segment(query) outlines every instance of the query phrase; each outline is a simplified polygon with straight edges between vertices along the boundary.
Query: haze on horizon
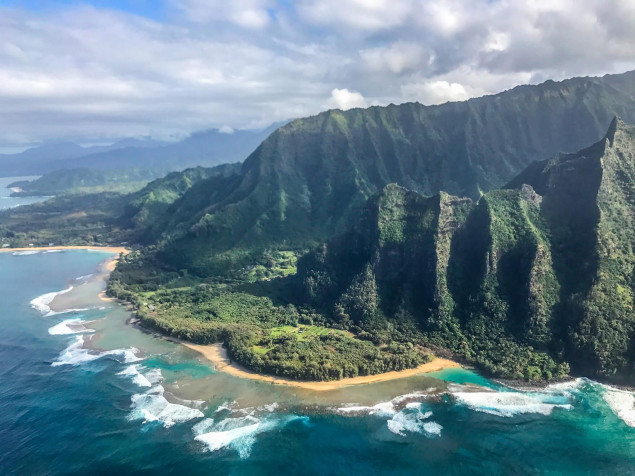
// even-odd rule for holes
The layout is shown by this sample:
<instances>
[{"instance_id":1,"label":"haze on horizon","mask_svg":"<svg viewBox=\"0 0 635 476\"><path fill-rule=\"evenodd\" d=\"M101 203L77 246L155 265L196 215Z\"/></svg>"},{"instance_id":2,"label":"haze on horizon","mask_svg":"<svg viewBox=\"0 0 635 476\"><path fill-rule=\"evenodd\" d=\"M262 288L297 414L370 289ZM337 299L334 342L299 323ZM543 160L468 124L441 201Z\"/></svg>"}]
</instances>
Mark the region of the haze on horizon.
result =
<instances>
[{"instance_id":1,"label":"haze on horizon","mask_svg":"<svg viewBox=\"0 0 635 476\"><path fill-rule=\"evenodd\" d=\"M0 0L0 109L0 148L25 147L45 141L73 140L82 142L114 140L129 136L178 137L203 128L258 128L280 120L309 115L330 108L347 108L413 101L435 104L495 93L517 85L580 76L622 72L635 68L635 2L627 0L590 0L583 6L572 0L538 0L531 2L507 0L255 0L62 0Z\"/></svg>"}]
</instances>

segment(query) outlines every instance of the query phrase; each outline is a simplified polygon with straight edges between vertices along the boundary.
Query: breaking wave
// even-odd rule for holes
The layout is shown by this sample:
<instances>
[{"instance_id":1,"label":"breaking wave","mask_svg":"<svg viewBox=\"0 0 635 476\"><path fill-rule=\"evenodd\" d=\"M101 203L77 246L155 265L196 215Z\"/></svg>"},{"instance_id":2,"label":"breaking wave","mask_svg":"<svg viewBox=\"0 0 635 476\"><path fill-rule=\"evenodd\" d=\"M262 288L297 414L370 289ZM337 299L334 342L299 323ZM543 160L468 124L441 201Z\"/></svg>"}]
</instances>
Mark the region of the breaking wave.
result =
<instances>
[{"instance_id":1,"label":"breaking wave","mask_svg":"<svg viewBox=\"0 0 635 476\"><path fill-rule=\"evenodd\" d=\"M535 413L545 415L550 415L555 408L561 408L567 410L571 409L572 405L560 397L549 394L545 394L535 393L527 394L516 392L455 392L453 395L458 403L466 406L476 411L504 417L509 417L526 413Z\"/></svg>"},{"instance_id":2,"label":"breaking wave","mask_svg":"<svg viewBox=\"0 0 635 476\"><path fill-rule=\"evenodd\" d=\"M73 286L69 286L67 289L60 291L55 292L47 293L35 298L30 302L31 306L45 316L50 316L58 313L52 312L50 306L51 302L59 295L65 294L69 292L73 289ZM70 312L73 310L68 310L66 312Z\"/></svg>"},{"instance_id":3,"label":"breaking wave","mask_svg":"<svg viewBox=\"0 0 635 476\"><path fill-rule=\"evenodd\" d=\"M556 409L571 410L577 394L584 382L583 378L568 382L549 385L543 391L488 391L478 392L450 391L458 404L466 406L471 409L477 411L503 417L510 417L521 414L534 414L549 415Z\"/></svg>"},{"instance_id":4,"label":"breaking wave","mask_svg":"<svg viewBox=\"0 0 635 476\"><path fill-rule=\"evenodd\" d=\"M51 364L52 366L73 365L78 365L98 359L106 356L121 357L124 363L131 363L144 360L136 355L139 351L135 348L119 349L108 351L98 351L84 348L84 335L78 335L70 345L59 354L58 359Z\"/></svg>"},{"instance_id":5,"label":"breaking wave","mask_svg":"<svg viewBox=\"0 0 635 476\"><path fill-rule=\"evenodd\" d=\"M442 426L435 422L431 421L427 421L432 415L432 411L423 412L419 406L410 405L410 406L395 414L391 419L387 421L387 427L391 432L401 436L407 436L407 433L417 433L422 434L430 438L440 436L441 432Z\"/></svg>"},{"instance_id":6,"label":"breaking wave","mask_svg":"<svg viewBox=\"0 0 635 476\"><path fill-rule=\"evenodd\" d=\"M89 322L78 318L74 318L72 319L67 319L55 325L48 329L48 333L51 335L66 335L84 333L91 333L95 331L87 328L83 325Z\"/></svg>"},{"instance_id":7,"label":"breaking wave","mask_svg":"<svg viewBox=\"0 0 635 476\"><path fill-rule=\"evenodd\" d=\"M165 398L165 388L158 383L163 380L160 369L153 369L142 375L139 365L131 365L118 374L132 377L133 382L142 387L150 387L150 389L144 393L134 394L131 398L131 406L132 410L129 416L129 420L142 420L142 423L158 422L167 428L175 424L205 417L201 410L184 405L170 402ZM204 402L194 402L188 401L192 403L202 404Z\"/></svg>"},{"instance_id":8,"label":"breaking wave","mask_svg":"<svg viewBox=\"0 0 635 476\"><path fill-rule=\"evenodd\" d=\"M603 392L602 396L604 400L613 412L630 427L635 427L635 395L631 392L616 389L602 384Z\"/></svg>"},{"instance_id":9,"label":"breaking wave","mask_svg":"<svg viewBox=\"0 0 635 476\"><path fill-rule=\"evenodd\" d=\"M141 387L153 387L151 382L144 374L140 373L138 364L134 364L127 367L122 371L117 374L118 375L130 377L133 382L137 385Z\"/></svg>"},{"instance_id":10,"label":"breaking wave","mask_svg":"<svg viewBox=\"0 0 635 476\"><path fill-rule=\"evenodd\" d=\"M387 402L381 402L371 406L361 406L352 404L334 409L336 413L347 415L369 414L370 415L384 415L388 416L396 414L400 408L405 407L412 403L417 403L428 398L430 394L436 390L435 388L430 388L425 391L416 392L399 396Z\"/></svg>"},{"instance_id":11,"label":"breaking wave","mask_svg":"<svg viewBox=\"0 0 635 476\"><path fill-rule=\"evenodd\" d=\"M238 418L227 418L217 423L212 419L206 419L193 427L196 441L204 444L206 450L212 452L227 448L232 449L243 459L249 457L257 435L266 432L283 427L293 421L300 420L308 424L309 418L300 416L292 415L280 417L267 417L260 419L251 415Z\"/></svg>"}]
</instances>

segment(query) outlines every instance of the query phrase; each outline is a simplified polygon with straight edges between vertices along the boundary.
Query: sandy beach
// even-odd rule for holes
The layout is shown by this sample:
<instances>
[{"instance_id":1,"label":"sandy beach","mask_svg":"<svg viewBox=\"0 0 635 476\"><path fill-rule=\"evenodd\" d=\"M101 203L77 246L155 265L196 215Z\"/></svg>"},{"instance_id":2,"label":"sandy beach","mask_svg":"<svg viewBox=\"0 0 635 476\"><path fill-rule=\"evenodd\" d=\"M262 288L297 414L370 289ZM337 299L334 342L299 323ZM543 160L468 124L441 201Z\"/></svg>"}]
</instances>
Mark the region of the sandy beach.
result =
<instances>
[{"instance_id":1,"label":"sandy beach","mask_svg":"<svg viewBox=\"0 0 635 476\"><path fill-rule=\"evenodd\" d=\"M118 261L121 254L126 255L130 253L129 249L122 247L98 246L53 246L49 247L35 247L13 248L1 248L0 252L39 252L52 251L75 250L89 250L110 252L114 255L107 259L100 268L99 273L92 281L97 282L103 288L98 295L102 301L114 301L114 299L106 295L105 285L111 272L115 269ZM60 302L69 299L69 296L64 296L60 295L51 302L52 309L57 310L65 309L66 304L60 304Z\"/></svg>"},{"instance_id":2,"label":"sandy beach","mask_svg":"<svg viewBox=\"0 0 635 476\"><path fill-rule=\"evenodd\" d=\"M206 345L198 345L182 341L178 341L183 345L199 353L214 364L215 369L237 377L266 382L273 384L290 386L315 391L331 391L350 386L368 384L404 378L426 373L439 371L448 368L460 367L459 363L443 358L436 358L432 361L421 365L415 368L401 371L393 371L380 374L341 379L336 381L317 382L291 380L280 377L259 374L241 366L231 362L222 344ZM4 248L0 252L46 251L67 250L91 250L112 252L113 256L104 262L98 275L94 278L93 282L105 283L117 264L120 254L126 255L131 251L123 247L75 246L53 246L51 247ZM114 299L107 296L104 289L99 294L99 298L104 301L114 301ZM51 303L54 310L55 300Z\"/></svg>"},{"instance_id":3,"label":"sandy beach","mask_svg":"<svg viewBox=\"0 0 635 476\"><path fill-rule=\"evenodd\" d=\"M393 371L380 374L343 379L335 381L317 382L299 381L255 373L230 361L222 344L206 345L198 345L180 341L183 345L201 354L214 364L215 369L238 377L267 382L274 384L291 386L316 391L325 391L336 390L347 386L368 384L404 378L425 373L438 371L448 368L460 367L460 364L450 360L441 358L436 358L431 362L423 364L418 367L401 371Z\"/></svg>"}]
</instances>

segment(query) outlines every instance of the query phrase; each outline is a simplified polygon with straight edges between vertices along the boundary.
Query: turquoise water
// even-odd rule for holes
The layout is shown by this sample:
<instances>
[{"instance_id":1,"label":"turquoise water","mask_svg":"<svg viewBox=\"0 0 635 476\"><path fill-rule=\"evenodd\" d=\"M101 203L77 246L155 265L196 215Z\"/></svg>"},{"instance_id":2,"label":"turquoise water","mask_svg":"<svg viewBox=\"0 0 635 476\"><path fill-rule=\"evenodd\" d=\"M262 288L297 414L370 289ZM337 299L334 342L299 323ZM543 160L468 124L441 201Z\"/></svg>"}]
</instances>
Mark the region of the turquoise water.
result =
<instances>
[{"instance_id":1,"label":"turquoise water","mask_svg":"<svg viewBox=\"0 0 635 476\"><path fill-rule=\"evenodd\" d=\"M38 177L0 177L0 210L11 208L18 206L32 204L46 200L46 197L10 197L12 191L6 187L12 183L18 181L34 179Z\"/></svg>"},{"instance_id":2,"label":"turquoise water","mask_svg":"<svg viewBox=\"0 0 635 476\"><path fill-rule=\"evenodd\" d=\"M132 474L227 475L480 474L635 474L635 430L625 422L633 422L633 393L619 392L585 379L537 391L521 392L502 387L470 371L452 369L425 376L341 390L325 394L243 380L215 372L193 352L125 324L129 315L122 307L97 301L88 277L107 254L77 251L23 255L0 254L0 475ZM84 310L55 315L55 302L39 297L74 286L64 297Z\"/></svg>"}]
</instances>

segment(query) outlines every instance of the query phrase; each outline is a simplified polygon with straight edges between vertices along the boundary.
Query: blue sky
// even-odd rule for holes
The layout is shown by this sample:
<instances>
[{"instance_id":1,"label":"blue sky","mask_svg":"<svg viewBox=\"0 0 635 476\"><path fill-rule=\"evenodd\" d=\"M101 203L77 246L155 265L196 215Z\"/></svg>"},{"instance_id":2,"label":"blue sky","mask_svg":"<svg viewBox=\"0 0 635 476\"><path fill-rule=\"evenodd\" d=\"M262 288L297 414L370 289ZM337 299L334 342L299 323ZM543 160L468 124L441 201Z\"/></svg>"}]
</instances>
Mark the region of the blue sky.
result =
<instances>
[{"instance_id":1,"label":"blue sky","mask_svg":"<svg viewBox=\"0 0 635 476\"><path fill-rule=\"evenodd\" d=\"M195 0L0 0L0 147L19 147L52 140L105 141L131 136L174 137L210 127L254 128L282 120L314 114L328 108L346 108L413 101L435 104L498 92L522 84L585 75L599 75L635 69L635 2L631 0L586 0L582 9L579 0Z\"/></svg>"},{"instance_id":2,"label":"blue sky","mask_svg":"<svg viewBox=\"0 0 635 476\"><path fill-rule=\"evenodd\" d=\"M0 0L0 6L4 6L42 12L49 12L58 10L64 8L71 8L83 5L89 5L100 8L116 10L153 19L160 20L165 19L165 4L160 0L90 0L86 1L74 0Z\"/></svg>"}]
</instances>

